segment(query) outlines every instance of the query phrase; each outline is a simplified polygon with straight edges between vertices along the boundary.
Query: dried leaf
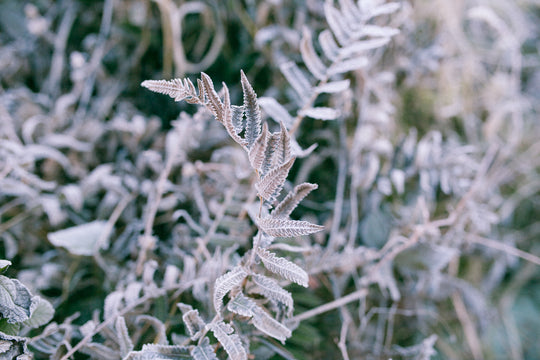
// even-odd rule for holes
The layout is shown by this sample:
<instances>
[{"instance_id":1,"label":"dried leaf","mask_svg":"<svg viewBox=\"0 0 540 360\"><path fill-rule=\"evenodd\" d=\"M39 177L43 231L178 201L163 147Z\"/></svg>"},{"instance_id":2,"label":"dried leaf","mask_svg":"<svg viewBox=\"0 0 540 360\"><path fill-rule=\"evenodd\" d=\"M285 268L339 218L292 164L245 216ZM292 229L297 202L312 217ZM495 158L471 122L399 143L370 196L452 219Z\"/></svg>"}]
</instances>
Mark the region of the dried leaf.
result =
<instances>
[{"instance_id":1,"label":"dried leaf","mask_svg":"<svg viewBox=\"0 0 540 360\"><path fill-rule=\"evenodd\" d=\"M307 183L303 183L296 186L276 207L272 212L272 218L284 218L288 217L304 197L308 195L312 191L318 188L318 184Z\"/></svg>"},{"instance_id":2,"label":"dried leaf","mask_svg":"<svg viewBox=\"0 0 540 360\"><path fill-rule=\"evenodd\" d=\"M265 160L266 153L268 142L268 135L269 137L268 127L266 123L264 123L261 133L250 149L248 154L250 162L252 167L258 171L261 172L264 160Z\"/></svg>"},{"instance_id":3,"label":"dried leaf","mask_svg":"<svg viewBox=\"0 0 540 360\"><path fill-rule=\"evenodd\" d=\"M257 190L260 197L271 203L275 200L275 198L280 192L287 177L288 173L294 162L295 158L291 158L289 161L276 168L273 169L266 174L264 178L260 179L256 184L255 187Z\"/></svg>"},{"instance_id":4,"label":"dried leaf","mask_svg":"<svg viewBox=\"0 0 540 360\"><path fill-rule=\"evenodd\" d=\"M204 93L208 100L208 104L209 108L218 121L224 123L224 107L222 102L214 88L213 82L209 76L203 72L201 74L201 79L204 89Z\"/></svg>"},{"instance_id":5,"label":"dried leaf","mask_svg":"<svg viewBox=\"0 0 540 360\"><path fill-rule=\"evenodd\" d=\"M261 114L259 106L257 100L257 95L252 87L243 71L241 71L241 82L243 90L244 98L244 108L246 119L245 138L248 144L248 148L250 148L258 137L261 131Z\"/></svg>"}]
</instances>

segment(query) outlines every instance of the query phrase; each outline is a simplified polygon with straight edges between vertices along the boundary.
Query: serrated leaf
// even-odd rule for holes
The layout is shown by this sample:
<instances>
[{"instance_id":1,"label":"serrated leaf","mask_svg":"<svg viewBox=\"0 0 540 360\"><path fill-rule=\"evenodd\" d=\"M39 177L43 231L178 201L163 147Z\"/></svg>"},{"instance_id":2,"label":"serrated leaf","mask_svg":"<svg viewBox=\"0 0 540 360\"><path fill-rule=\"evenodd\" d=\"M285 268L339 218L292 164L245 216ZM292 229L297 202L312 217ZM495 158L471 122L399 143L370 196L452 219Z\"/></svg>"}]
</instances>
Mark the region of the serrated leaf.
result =
<instances>
[{"instance_id":1,"label":"serrated leaf","mask_svg":"<svg viewBox=\"0 0 540 360\"><path fill-rule=\"evenodd\" d=\"M164 345L148 344L144 344L141 351L132 351L122 360L169 360L188 359L192 359L190 352L188 347L181 346L177 345Z\"/></svg>"},{"instance_id":2,"label":"serrated leaf","mask_svg":"<svg viewBox=\"0 0 540 360\"><path fill-rule=\"evenodd\" d=\"M200 345L193 347L191 351L191 355L193 356L193 360L218 360L213 348L210 346L208 338L204 338Z\"/></svg>"},{"instance_id":3,"label":"serrated leaf","mask_svg":"<svg viewBox=\"0 0 540 360\"><path fill-rule=\"evenodd\" d=\"M286 327L282 324L273 318L265 311L261 308L257 306L253 311L253 316L252 320L254 326L262 332L270 336L275 338L283 343L287 338L291 336L291 330Z\"/></svg>"},{"instance_id":4,"label":"serrated leaf","mask_svg":"<svg viewBox=\"0 0 540 360\"><path fill-rule=\"evenodd\" d=\"M311 34L310 30L304 26L302 39L300 45L300 49L302 58L305 64L310 71L317 79L322 80L326 79L326 67L321 60L315 51L313 47Z\"/></svg>"},{"instance_id":5,"label":"serrated leaf","mask_svg":"<svg viewBox=\"0 0 540 360\"><path fill-rule=\"evenodd\" d=\"M318 188L318 184L307 183L303 183L296 186L276 207L272 212L272 217L277 218L284 218L288 217L300 202L304 198L312 191Z\"/></svg>"},{"instance_id":6,"label":"serrated leaf","mask_svg":"<svg viewBox=\"0 0 540 360\"><path fill-rule=\"evenodd\" d=\"M216 279L214 289L213 301L216 312L220 315L223 305L223 297L231 290L236 287L240 285L247 275L246 271L240 266L238 266Z\"/></svg>"},{"instance_id":7,"label":"serrated leaf","mask_svg":"<svg viewBox=\"0 0 540 360\"><path fill-rule=\"evenodd\" d=\"M265 160L269 134L268 127L264 122L261 134L259 136L250 149L248 154L250 163L252 167L261 173L264 160Z\"/></svg>"},{"instance_id":8,"label":"serrated leaf","mask_svg":"<svg viewBox=\"0 0 540 360\"><path fill-rule=\"evenodd\" d=\"M206 325L204 321L200 316L198 310L194 309L189 305L181 304L177 304L181 310L183 314L182 319L189 333L192 340L196 340L200 331L204 329Z\"/></svg>"},{"instance_id":9,"label":"serrated leaf","mask_svg":"<svg viewBox=\"0 0 540 360\"><path fill-rule=\"evenodd\" d=\"M180 101L184 99L197 96L195 89L193 85L190 80L186 79L174 79L169 81L165 80L146 80L141 83L141 86L145 87L152 91L170 96L172 98L176 101Z\"/></svg>"},{"instance_id":10,"label":"serrated leaf","mask_svg":"<svg viewBox=\"0 0 540 360\"><path fill-rule=\"evenodd\" d=\"M268 299L274 301L283 303L288 309L288 313L292 313L293 309L293 299L291 293L283 289L277 282L270 278L266 276L258 274L255 274L252 278L253 281L257 286L250 291L262 295Z\"/></svg>"},{"instance_id":11,"label":"serrated leaf","mask_svg":"<svg viewBox=\"0 0 540 360\"><path fill-rule=\"evenodd\" d=\"M55 246L63 247L71 253L77 255L92 256L97 249L96 244L106 227L106 221L97 220L92 222L68 228L51 233L50 232L47 236L50 242Z\"/></svg>"},{"instance_id":12,"label":"serrated leaf","mask_svg":"<svg viewBox=\"0 0 540 360\"><path fill-rule=\"evenodd\" d=\"M230 101L229 92L227 87L225 83L223 83L224 100L223 105L223 117L222 121L230 137L235 141L241 145L246 147L247 142L239 136L236 130L235 126L233 122L233 112L231 108Z\"/></svg>"},{"instance_id":13,"label":"serrated leaf","mask_svg":"<svg viewBox=\"0 0 540 360\"><path fill-rule=\"evenodd\" d=\"M228 303L227 308L230 311L243 316L249 317L253 316L253 309L257 307L257 304L252 300L244 295L240 292Z\"/></svg>"},{"instance_id":14,"label":"serrated leaf","mask_svg":"<svg viewBox=\"0 0 540 360\"><path fill-rule=\"evenodd\" d=\"M203 72L201 74L201 79L204 89L204 93L208 100L208 104L209 108L218 121L224 123L224 107L222 102L214 88L213 82L209 76Z\"/></svg>"},{"instance_id":15,"label":"serrated leaf","mask_svg":"<svg viewBox=\"0 0 540 360\"><path fill-rule=\"evenodd\" d=\"M46 300L38 296L34 296L32 299L31 314L29 318L22 323L25 325L34 328L44 325L51 321L54 315L54 309L50 303Z\"/></svg>"},{"instance_id":16,"label":"serrated leaf","mask_svg":"<svg viewBox=\"0 0 540 360\"><path fill-rule=\"evenodd\" d=\"M307 116L315 119L324 120L333 120L337 119L340 115L340 111L332 108L326 107L316 107L304 109L299 112L299 115L303 116Z\"/></svg>"},{"instance_id":17,"label":"serrated leaf","mask_svg":"<svg viewBox=\"0 0 540 360\"><path fill-rule=\"evenodd\" d=\"M233 105L231 106L232 114L232 121L236 134L240 134L244 128L244 107L242 106Z\"/></svg>"},{"instance_id":18,"label":"serrated leaf","mask_svg":"<svg viewBox=\"0 0 540 360\"><path fill-rule=\"evenodd\" d=\"M288 280L292 281L302 286L308 287L308 274L301 268L297 265L284 258L278 257L274 254L265 249L258 248L257 252L262 261L264 265L268 270L281 276Z\"/></svg>"},{"instance_id":19,"label":"serrated leaf","mask_svg":"<svg viewBox=\"0 0 540 360\"><path fill-rule=\"evenodd\" d=\"M233 333L232 335L233 329L230 325L225 323L222 321L218 321L209 324L206 326L210 329L221 344L229 356L231 360L247 360L247 354L239 336Z\"/></svg>"},{"instance_id":20,"label":"serrated leaf","mask_svg":"<svg viewBox=\"0 0 540 360\"><path fill-rule=\"evenodd\" d=\"M243 71L241 71L241 82L243 91L244 99L244 110L246 118L245 140L246 140L248 144L248 148L250 148L258 137L261 131L261 114L259 106L257 100L257 95L252 87Z\"/></svg>"},{"instance_id":21,"label":"serrated leaf","mask_svg":"<svg viewBox=\"0 0 540 360\"><path fill-rule=\"evenodd\" d=\"M294 120L287 110L279 103L273 98L269 97L260 97L258 100L259 104L266 113L269 116L278 123L283 122L288 130L293 124Z\"/></svg>"},{"instance_id":22,"label":"serrated leaf","mask_svg":"<svg viewBox=\"0 0 540 360\"><path fill-rule=\"evenodd\" d=\"M278 167L271 170L261 179L255 184L255 188L256 188L260 197L271 203L274 201L276 196L278 196L285 181L287 177L288 173L294 162L295 158L291 158L290 160Z\"/></svg>"},{"instance_id":23,"label":"serrated leaf","mask_svg":"<svg viewBox=\"0 0 540 360\"><path fill-rule=\"evenodd\" d=\"M310 234L321 231L325 227L305 221L290 220L279 218L274 218L272 215L258 220L258 224L261 230L271 236L280 237L293 237Z\"/></svg>"},{"instance_id":24,"label":"serrated leaf","mask_svg":"<svg viewBox=\"0 0 540 360\"><path fill-rule=\"evenodd\" d=\"M280 122L280 132L275 134L276 135L275 148L274 152L272 156L272 167L275 167L285 163L291 159L291 141L290 136L283 122Z\"/></svg>"}]
</instances>

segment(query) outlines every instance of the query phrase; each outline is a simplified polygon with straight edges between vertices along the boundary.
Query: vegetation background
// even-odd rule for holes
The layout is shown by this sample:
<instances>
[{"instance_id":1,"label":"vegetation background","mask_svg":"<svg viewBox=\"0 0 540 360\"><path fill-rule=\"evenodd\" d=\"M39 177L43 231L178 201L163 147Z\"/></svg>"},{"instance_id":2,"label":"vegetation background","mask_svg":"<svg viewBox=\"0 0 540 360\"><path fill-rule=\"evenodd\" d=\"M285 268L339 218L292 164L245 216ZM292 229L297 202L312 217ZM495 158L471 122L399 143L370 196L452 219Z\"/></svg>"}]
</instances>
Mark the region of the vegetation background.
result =
<instances>
[{"instance_id":1,"label":"vegetation background","mask_svg":"<svg viewBox=\"0 0 540 360\"><path fill-rule=\"evenodd\" d=\"M420 0L389 2L374 0L306 1L262 0L193 1L161 0L1 0L0 5L0 241L0 326L0 358L62 359L72 351L74 359L183 358L180 346L193 346L180 303L193 306L208 323L216 315L211 299L216 281L250 251L255 231L253 177L247 157L208 111L143 89L140 82L148 79L199 78L204 70L219 91L225 82L233 104L242 104L241 69L258 95L264 118L274 131L286 120L298 156L284 189L308 181L319 185L291 215L295 220L308 220L326 228L317 234L282 240L271 248L309 273L309 288L279 280L294 298L294 316L277 318L294 331L283 344L230 315L243 344L256 359L539 359L540 297L540 122L540 4L534 0ZM230 356L215 337L209 336L218 359ZM329 57L329 38L337 39L336 58ZM312 50L323 63L321 74Z\"/></svg>"}]
</instances>

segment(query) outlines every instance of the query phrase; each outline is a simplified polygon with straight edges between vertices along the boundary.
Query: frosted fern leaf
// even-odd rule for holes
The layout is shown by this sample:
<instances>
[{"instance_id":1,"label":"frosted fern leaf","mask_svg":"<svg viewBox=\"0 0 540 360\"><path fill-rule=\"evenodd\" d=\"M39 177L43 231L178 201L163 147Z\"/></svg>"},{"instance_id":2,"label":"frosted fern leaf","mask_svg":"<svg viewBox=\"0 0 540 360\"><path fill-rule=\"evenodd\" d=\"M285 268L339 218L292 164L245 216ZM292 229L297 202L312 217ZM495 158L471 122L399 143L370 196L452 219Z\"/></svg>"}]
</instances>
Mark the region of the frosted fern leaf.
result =
<instances>
[{"instance_id":1,"label":"frosted fern leaf","mask_svg":"<svg viewBox=\"0 0 540 360\"><path fill-rule=\"evenodd\" d=\"M284 258L278 257L274 254L264 249L259 248L257 252L262 261L264 265L268 270L281 276L286 279L294 282L302 286L307 287L308 285L308 274L301 268L297 265Z\"/></svg>"},{"instance_id":2,"label":"frosted fern leaf","mask_svg":"<svg viewBox=\"0 0 540 360\"><path fill-rule=\"evenodd\" d=\"M198 345L192 348L191 353L193 360L218 360L218 359L212 347L209 343L209 339L208 338L204 338L202 342Z\"/></svg>"},{"instance_id":3,"label":"frosted fern leaf","mask_svg":"<svg viewBox=\"0 0 540 360\"><path fill-rule=\"evenodd\" d=\"M214 335L218 340L221 344L229 356L231 360L247 360L247 354L239 336L235 334L232 334L234 330L230 325L225 323L222 321L217 321L207 325L207 328L212 331Z\"/></svg>"},{"instance_id":4,"label":"frosted fern leaf","mask_svg":"<svg viewBox=\"0 0 540 360\"><path fill-rule=\"evenodd\" d=\"M145 87L152 91L170 96L172 98L176 101L180 101L184 99L192 98L198 101L197 94L192 82L188 79L174 79L169 81L165 80L147 80L142 82L141 86Z\"/></svg>"},{"instance_id":5,"label":"frosted fern leaf","mask_svg":"<svg viewBox=\"0 0 540 360\"><path fill-rule=\"evenodd\" d=\"M230 104L230 100L228 88L225 83L223 83L224 101L222 109L223 109L223 117L222 121L230 137L242 146L246 146L247 142L239 136L236 130L233 120L233 111Z\"/></svg>"},{"instance_id":6,"label":"frosted fern leaf","mask_svg":"<svg viewBox=\"0 0 540 360\"><path fill-rule=\"evenodd\" d=\"M249 159L252 167L260 173L265 159L268 143L268 136L270 135L268 131L268 126L264 122L261 134L259 136L252 146L249 151Z\"/></svg>"},{"instance_id":7,"label":"frosted fern leaf","mask_svg":"<svg viewBox=\"0 0 540 360\"><path fill-rule=\"evenodd\" d=\"M254 282L257 286L252 289L251 292L265 296L268 299L274 301L279 302L285 305L288 309L288 313L292 313L293 309L293 299L291 293L283 289L277 282L272 279L268 277L263 275L255 274L252 278Z\"/></svg>"},{"instance_id":8,"label":"frosted fern leaf","mask_svg":"<svg viewBox=\"0 0 540 360\"><path fill-rule=\"evenodd\" d=\"M243 316L252 317L253 325L262 332L283 342L287 338L291 336L291 331L272 317L252 300L240 293L227 305L229 310Z\"/></svg>"},{"instance_id":9,"label":"frosted fern leaf","mask_svg":"<svg viewBox=\"0 0 540 360\"><path fill-rule=\"evenodd\" d=\"M208 105L212 113L213 113L217 120L223 123L224 119L224 107L222 102L214 88L213 82L209 76L202 71L201 77L204 90L204 94L205 94L208 100Z\"/></svg>"},{"instance_id":10,"label":"frosted fern leaf","mask_svg":"<svg viewBox=\"0 0 540 360\"><path fill-rule=\"evenodd\" d=\"M243 268L238 266L216 279L214 290L213 302L215 309L218 314L221 312L223 305L223 297L231 290L236 287L240 285L247 275Z\"/></svg>"},{"instance_id":11,"label":"frosted fern leaf","mask_svg":"<svg viewBox=\"0 0 540 360\"><path fill-rule=\"evenodd\" d=\"M261 230L271 236L280 237L293 237L310 234L321 231L325 227L305 221L290 220L279 218L274 218L272 216L264 218L258 220L258 224Z\"/></svg>"},{"instance_id":12,"label":"frosted fern leaf","mask_svg":"<svg viewBox=\"0 0 540 360\"><path fill-rule=\"evenodd\" d=\"M287 177L289 171L295 159L293 158L287 162L277 168L272 169L265 177L261 179L257 182L255 186L257 190L260 197L271 203L275 200L275 198L279 193Z\"/></svg>"},{"instance_id":13,"label":"frosted fern leaf","mask_svg":"<svg viewBox=\"0 0 540 360\"><path fill-rule=\"evenodd\" d=\"M339 111L335 109L327 107L313 107L309 108L299 111L299 115L303 116L307 116L315 119L324 120L333 120L337 119L340 115Z\"/></svg>"},{"instance_id":14,"label":"frosted fern leaf","mask_svg":"<svg viewBox=\"0 0 540 360\"><path fill-rule=\"evenodd\" d=\"M349 88L350 84L350 80L346 79L347 80L332 81L315 87L315 91L318 93L336 93L341 92Z\"/></svg>"},{"instance_id":15,"label":"frosted fern leaf","mask_svg":"<svg viewBox=\"0 0 540 360\"><path fill-rule=\"evenodd\" d=\"M179 303L178 306L182 312L182 319L191 338L195 340L199 337L200 331L204 329L205 325L204 320L200 316L198 310L194 309L189 305Z\"/></svg>"},{"instance_id":16,"label":"frosted fern leaf","mask_svg":"<svg viewBox=\"0 0 540 360\"><path fill-rule=\"evenodd\" d=\"M322 80L326 80L326 67L321 60L315 51L313 47L311 33L308 28L305 27L303 30L303 34L300 46L301 55L304 62L309 70L317 79Z\"/></svg>"},{"instance_id":17,"label":"frosted fern leaf","mask_svg":"<svg viewBox=\"0 0 540 360\"><path fill-rule=\"evenodd\" d=\"M290 160L291 156L291 141L290 136L288 132L284 123L280 121L280 132L275 134L276 136L276 141L275 150L273 155L272 164L273 167L281 165Z\"/></svg>"},{"instance_id":18,"label":"frosted fern leaf","mask_svg":"<svg viewBox=\"0 0 540 360\"><path fill-rule=\"evenodd\" d=\"M318 184L307 183L303 183L296 186L276 207L272 212L272 217L277 218L284 218L288 217L301 201L304 198L312 191L318 188Z\"/></svg>"},{"instance_id":19,"label":"frosted fern leaf","mask_svg":"<svg viewBox=\"0 0 540 360\"><path fill-rule=\"evenodd\" d=\"M312 91L312 87L308 79L300 69L294 62L290 61L284 63L280 65L280 69L283 74L289 83L293 88L299 96L304 103L308 101Z\"/></svg>"},{"instance_id":20,"label":"frosted fern leaf","mask_svg":"<svg viewBox=\"0 0 540 360\"><path fill-rule=\"evenodd\" d=\"M287 110L272 97L261 97L257 100L259 104L266 114L272 118L272 119L278 123L283 122L288 130L293 124L294 120Z\"/></svg>"},{"instance_id":21,"label":"frosted fern leaf","mask_svg":"<svg viewBox=\"0 0 540 360\"><path fill-rule=\"evenodd\" d=\"M241 82L243 90L244 98L244 110L246 119L245 134L245 138L248 144L248 148L250 148L258 137L260 133L261 129L261 114L259 106L257 100L257 96L251 85L248 80L243 71L241 71Z\"/></svg>"}]
</instances>

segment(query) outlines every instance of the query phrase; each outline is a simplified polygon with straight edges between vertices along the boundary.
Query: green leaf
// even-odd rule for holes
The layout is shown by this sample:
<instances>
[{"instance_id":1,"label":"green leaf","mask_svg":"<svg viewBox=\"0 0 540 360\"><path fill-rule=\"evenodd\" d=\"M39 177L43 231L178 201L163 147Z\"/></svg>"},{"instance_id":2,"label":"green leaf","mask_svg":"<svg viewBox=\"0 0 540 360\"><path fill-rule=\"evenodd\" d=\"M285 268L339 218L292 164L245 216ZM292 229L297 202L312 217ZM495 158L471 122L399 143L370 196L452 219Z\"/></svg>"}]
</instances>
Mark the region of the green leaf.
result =
<instances>
[{"instance_id":1,"label":"green leaf","mask_svg":"<svg viewBox=\"0 0 540 360\"><path fill-rule=\"evenodd\" d=\"M32 328L38 327L48 323L53 317L55 311L51 304L46 300L38 296L35 296L31 299L33 300L32 307L32 312L29 319L24 321L23 324Z\"/></svg>"}]
</instances>

